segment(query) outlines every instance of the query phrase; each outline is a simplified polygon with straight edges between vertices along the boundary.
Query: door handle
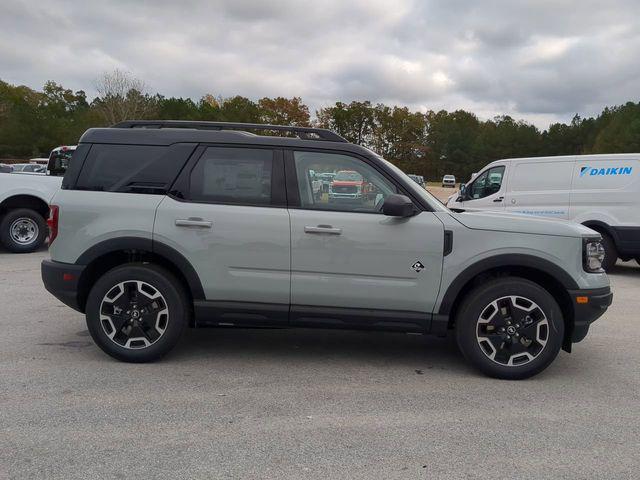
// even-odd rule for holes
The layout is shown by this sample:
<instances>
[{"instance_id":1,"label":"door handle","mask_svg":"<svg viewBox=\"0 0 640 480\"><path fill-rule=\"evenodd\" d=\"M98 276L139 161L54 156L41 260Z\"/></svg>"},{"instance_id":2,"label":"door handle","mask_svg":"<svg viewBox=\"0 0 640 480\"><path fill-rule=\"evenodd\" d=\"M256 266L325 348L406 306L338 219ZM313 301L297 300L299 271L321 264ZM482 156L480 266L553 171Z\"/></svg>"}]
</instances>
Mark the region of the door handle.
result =
<instances>
[{"instance_id":1,"label":"door handle","mask_svg":"<svg viewBox=\"0 0 640 480\"><path fill-rule=\"evenodd\" d=\"M305 226L304 229L305 233L316 234L324 234L337 235L341 235L343 229L339 228L335 228L330 225L320 225L316 226Z\"/></svg>"},{"instance_id":2,"label":"door handle","mask_svg":"<svg viewBox=\"0 0 640 480\"><path fill-rule=\"evenodd\" d=\"M504 196L500 196L502 197L498 197L493 200L493 202L502 202L504 200Z\"/></svg>"},{"instance_id":3,"label":"door handle","mask_svg":"<svg viewBox=\"0 0 640 480\"><path fill-rule=\"evenodd\" d=\"M212 222L201 219L203 218L194 217L190 217L187 219L175 219L175 225L181 227L189 227L208 228L212 228Z\"/></svg>"}]
</instances>

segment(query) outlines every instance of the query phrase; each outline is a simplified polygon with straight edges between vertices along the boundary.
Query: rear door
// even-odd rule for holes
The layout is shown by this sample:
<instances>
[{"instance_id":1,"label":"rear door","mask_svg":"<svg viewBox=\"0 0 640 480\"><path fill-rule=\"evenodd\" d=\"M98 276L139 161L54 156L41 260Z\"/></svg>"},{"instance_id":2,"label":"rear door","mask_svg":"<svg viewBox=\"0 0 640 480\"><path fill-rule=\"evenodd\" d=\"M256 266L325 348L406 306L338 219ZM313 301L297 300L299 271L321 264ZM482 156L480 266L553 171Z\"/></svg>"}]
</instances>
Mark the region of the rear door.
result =
<instances>
[{"instance_id":1,"label":"rear door","mask_svg":"<svg viewBox=\"0 0 640 480\"><path fill-rule=\"evenodd\" d=\"M202 282L206 301L203 305L220 314L226 323L259 322L270 317L263 312L275 312L278 319L286 324L290 295L290 234L289 215L285 205L284 175L281 151L269 148L213 146L206 146L199 159L190 161L177 183L173 197L165 197L157 210L153 240L174 248L190 262ZM246 315L254 310L255 315Z\"/></svg>"},{"instance_id":2,"label":"rear door","mask_svg":"<svg viewBox=\"0 0 640 480\"><path fill-rule=\"evenodd\" d=\"M404 328L423 327L433 309L440 285L444 238L443 225L433 212L422 212L410 218L396 218L383 215L381 209L384 198L393 193L401 193L392 180L362 158L330 151L288 151L286 167L291 219L292 263L291 322L301 324L342 325L346 323ZM311 171L331 174L343 171L355 172L362 179L363 187L350 196L333 193L333 187L319 195L314 194L311 184Z\"/></svg>"}]
</instances>

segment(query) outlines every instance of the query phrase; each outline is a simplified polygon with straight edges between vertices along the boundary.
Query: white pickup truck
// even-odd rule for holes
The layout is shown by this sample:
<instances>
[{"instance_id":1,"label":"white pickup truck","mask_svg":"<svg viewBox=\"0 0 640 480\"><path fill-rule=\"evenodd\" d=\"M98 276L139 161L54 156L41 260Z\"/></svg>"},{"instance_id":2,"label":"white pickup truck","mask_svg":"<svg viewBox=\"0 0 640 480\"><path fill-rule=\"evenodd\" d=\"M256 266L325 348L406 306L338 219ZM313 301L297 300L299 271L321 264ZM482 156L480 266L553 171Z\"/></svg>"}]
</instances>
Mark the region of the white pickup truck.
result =
<instances>
[{"instance_id":1,"label":"white pickup truck","mask_svg":"<svg viewBox=\"0 0 640 480\"><path fill-rule=\"evenodd\" d=\"M0 242L8 250L15 253L25 253L34 251L40 248L46 240L48 232L46 222L49 212L49 203L56 191L60 189L63 175L74 151L76 146L64 146L54 149L51 153L47 170L47 175L31 175L16 173L0 173Z\"/></svg>"}]
</instances>

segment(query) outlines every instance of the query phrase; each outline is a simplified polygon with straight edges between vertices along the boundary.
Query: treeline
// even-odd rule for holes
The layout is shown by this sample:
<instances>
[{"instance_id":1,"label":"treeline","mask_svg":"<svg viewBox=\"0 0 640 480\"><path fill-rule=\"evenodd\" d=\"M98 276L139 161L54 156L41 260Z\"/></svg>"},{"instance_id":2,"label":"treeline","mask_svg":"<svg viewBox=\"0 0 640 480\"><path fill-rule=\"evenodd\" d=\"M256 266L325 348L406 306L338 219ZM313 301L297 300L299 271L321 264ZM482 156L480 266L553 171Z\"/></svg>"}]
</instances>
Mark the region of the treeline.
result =
<instances>
[{"instance_id":1,"label":"treeline","mask_svg":"<svg viewBox=\"0 0 640 480\"><path fill-rule=\"evenodd\" d=\"M263 98L256 101L240 96L226 98L206 95L196 101L189 98L166 97L145 92L144 84L126 74L115 72L103 77L97 88L99 95L90 102L83 91L74 92L54 82L47 82L41 91L0 81L0 158L27 158L47 155L53 147L64 144L74 144L86 128L109 125L127 119L178 119L281 124L305 126L315 125L332 129L352 142L367 146L409 173L419 174L430 180L436 180L446 173L451 173L464 180L487 163L496 159L509 157L570 154L640 152L640 102L607 108L595 118L582 118L576 115L570 124L555 123L543 132L529 123L505 115L484 121L464 110L414 112L405 107L391 106L367 102L336 103L316 111L313 120L307 107L300 98Z\"/></svg>"}]
</instances>

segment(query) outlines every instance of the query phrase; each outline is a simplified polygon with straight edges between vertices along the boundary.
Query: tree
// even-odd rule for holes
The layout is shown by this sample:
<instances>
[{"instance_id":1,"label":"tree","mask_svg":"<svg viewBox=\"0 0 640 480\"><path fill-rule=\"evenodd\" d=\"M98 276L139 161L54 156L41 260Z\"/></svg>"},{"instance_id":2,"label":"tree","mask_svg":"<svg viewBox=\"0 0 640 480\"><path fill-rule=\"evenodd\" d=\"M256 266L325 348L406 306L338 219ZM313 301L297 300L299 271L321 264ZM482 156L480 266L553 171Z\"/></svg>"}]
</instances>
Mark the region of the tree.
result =
<instances>
[{"instance_id":1,"label":"tree","mask_svg":"<svg viewBox=\"0 0 640 480\"><path fill-rule=\"evenodd\" d=\"M372 141L372 137L375 125L375 118L374 109L369 101L362 102L354 101L347 105L341 102L336 102L334 106L323 108L316 112L317 121L316 122L319 127L331 129L342 136L350 142L365 146L369 146Z\"/></svg>"},{"instance_id":2,"label":"tree","mask_svg":"<svg viewBox=\"0 0 640 480\"><path fill-rule=\"evenodd\" d=\"M116 69L111 72L106 72L96 81L96 88L98 96L93 103L93 107L100 113L106 124L113 124L124 120L143 119L153 117L156 110L156 99L148 94L146 84L128 72Z\"/></svg>"},{"instance_id":3,"label":"tree","mask_svg":"<svg viewBox=\"0 0 640 480\"><path fill-rule=\"evenodd\" d=\"M282 97L270 98L264 98L258 100L258 105L261 111L261 122L276 125L285 125L306 126L310 126L310 116L308 107L302 101L300 97L294 97L290 99Z\"/></svg>"}]
</instances>

